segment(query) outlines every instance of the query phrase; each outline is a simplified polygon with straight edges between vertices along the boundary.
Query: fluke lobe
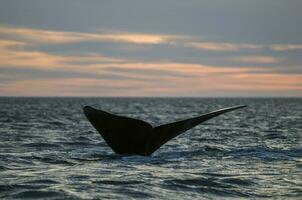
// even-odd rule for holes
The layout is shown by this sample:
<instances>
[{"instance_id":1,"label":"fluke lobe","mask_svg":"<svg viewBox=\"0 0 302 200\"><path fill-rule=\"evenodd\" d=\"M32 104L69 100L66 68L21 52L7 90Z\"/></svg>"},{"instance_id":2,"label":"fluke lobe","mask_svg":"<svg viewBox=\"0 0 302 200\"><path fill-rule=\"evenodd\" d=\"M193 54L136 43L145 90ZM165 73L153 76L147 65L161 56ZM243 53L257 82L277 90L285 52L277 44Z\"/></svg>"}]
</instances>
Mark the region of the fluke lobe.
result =
<instances>
[{"instance_id":1,"label":"fluke lobe","mask_svg":"<svg viewBox=\"0 0 302 200\"><path fill-rule=\"evenodd\" d=\"M205 121L222 114L231 111L247 106L241 105L242 106L237 106L218 110L199 116L171 123L153 127L148 123L144 121L127 117L115 115L110 113L87 106L83 108L85 114L87 118L98 132L99 132L107 143L113 150L116 154L137 155L141 155L146 156L150 155L167 142L173 138Z\"/></svg>"}]
</instances>

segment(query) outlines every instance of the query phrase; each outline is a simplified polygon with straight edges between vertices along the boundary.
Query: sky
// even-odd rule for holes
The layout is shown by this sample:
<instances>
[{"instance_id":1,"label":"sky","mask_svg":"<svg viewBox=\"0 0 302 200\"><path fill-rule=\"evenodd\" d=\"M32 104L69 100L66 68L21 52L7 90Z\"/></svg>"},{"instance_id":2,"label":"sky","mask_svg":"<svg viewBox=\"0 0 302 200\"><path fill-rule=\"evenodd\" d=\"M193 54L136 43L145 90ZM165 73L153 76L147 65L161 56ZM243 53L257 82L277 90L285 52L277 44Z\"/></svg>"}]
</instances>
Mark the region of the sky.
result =
<instances>
[{"instance_id":1,"label":"sky","mask_svg":"<svg viewBox=\"0 0 302 200\"><path fill-rule=\"evenodd\" d=\"M0 0L0 96L130 96L177 97L302 97L302 0L188 0L184 1L176 0L56 0Z\"/></svg>"}]
</instances>

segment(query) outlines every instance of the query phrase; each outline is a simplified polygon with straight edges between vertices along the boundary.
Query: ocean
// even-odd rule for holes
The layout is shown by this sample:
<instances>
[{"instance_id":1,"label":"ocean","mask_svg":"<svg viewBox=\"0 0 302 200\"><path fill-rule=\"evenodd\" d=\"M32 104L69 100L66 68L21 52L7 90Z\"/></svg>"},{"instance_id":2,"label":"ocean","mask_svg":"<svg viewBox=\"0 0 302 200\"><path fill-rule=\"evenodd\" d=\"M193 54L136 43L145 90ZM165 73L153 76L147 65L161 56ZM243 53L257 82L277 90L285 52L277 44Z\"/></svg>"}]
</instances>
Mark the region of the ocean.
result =
<instances>
[{"instance_id":1,"label":"ocean","mask_svg":"<svg viewBox=\"0 0 302 200\"><path fill-rule=\"evenodd\" d=\"M1 97L0 105L0 199L149 199L256 199L261 198L302 199L302 98L76 98ZM205 122L171 140L150 156L122 156L114 153L85 117L82 110L86 104L116 114L145 120L154 126L199 115L217 109L238 105L246 105L249 107L224 114Z\"/></svg>"}]
</instances>

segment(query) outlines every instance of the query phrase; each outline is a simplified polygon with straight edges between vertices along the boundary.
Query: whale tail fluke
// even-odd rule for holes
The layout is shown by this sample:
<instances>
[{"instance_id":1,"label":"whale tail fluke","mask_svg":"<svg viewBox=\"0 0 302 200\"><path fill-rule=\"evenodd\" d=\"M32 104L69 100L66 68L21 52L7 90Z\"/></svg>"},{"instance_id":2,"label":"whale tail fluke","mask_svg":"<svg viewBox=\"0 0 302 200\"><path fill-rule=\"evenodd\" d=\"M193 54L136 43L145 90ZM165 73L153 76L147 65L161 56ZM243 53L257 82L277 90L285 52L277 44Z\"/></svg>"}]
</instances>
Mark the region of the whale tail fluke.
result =
<instances>
[{"instance_id":1,"label":"whale tail fluke","mask_svg":"<svg viewBox=\"0 0 302 200\"><path fill-rule=\"evenodd\" d=\"M173 138L186 131L198 125L203 122L208 120L219 115L238 109L246 107L245 105L242 105L238 106L227 108L222 109L207 113L200 116L196 117L171 123L158 126L154 128L150 140L151 145L149 150L151 155L154 151L155 151L160 147Z\"/></svg>"},{"instance_id":2,"label":"whale tail fluke","mask_svg":"<svg viewBox=\"0 0 302 200\"><path fill-rule=\"evenodd\" d=\"M85 106L83 109L85 114L87 118L94 127L101 135L108 145L112 148L115 153L120 154L134 154L142 155L142 152L145 152L145 146L146 140L152 130L152 126L148 123L141 120L131 118L122 116L115 115L110 113L95 109L89 106Z\"/></svg>"},{"instance_id":3,"label":"whale tail fluke","mask_svg":"<svg viewBox=\"0 0 302 200\"><path fill-rule=\"evenodd\" d=\"M113 150L115 152L119 154L138 155L150 155L167 142L173 138L205 121L222 114L228 112L245 107L247 106L242 105L218 110L196 117L171 123L158 126L153 128L150 124L141 120L115 115L110 113L95 109L89 106L85 106L83 109L87 118L95 128L102 136L106 142Z\"/></svg>"}]
</instances>

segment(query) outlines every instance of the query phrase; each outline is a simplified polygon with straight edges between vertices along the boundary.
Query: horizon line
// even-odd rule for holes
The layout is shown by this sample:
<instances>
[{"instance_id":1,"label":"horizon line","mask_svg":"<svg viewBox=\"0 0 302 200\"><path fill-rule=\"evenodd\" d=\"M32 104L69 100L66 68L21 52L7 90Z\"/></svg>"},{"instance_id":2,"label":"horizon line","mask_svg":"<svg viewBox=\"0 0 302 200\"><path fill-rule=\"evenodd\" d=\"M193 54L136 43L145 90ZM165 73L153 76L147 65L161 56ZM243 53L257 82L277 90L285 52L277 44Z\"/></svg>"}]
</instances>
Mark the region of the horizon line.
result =
<instances>
[{"instance_id":1,"label":"horizon line","mask_svg":"<svg viewBox=\"0 0 302 200\"><path fill-rule=\"evenodd\" d=\"M0 98L302 98L302 96L1 96L0 94Z\"/></svg>"}]
</instances>

